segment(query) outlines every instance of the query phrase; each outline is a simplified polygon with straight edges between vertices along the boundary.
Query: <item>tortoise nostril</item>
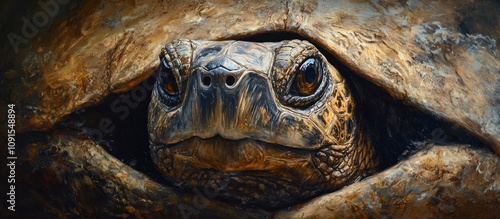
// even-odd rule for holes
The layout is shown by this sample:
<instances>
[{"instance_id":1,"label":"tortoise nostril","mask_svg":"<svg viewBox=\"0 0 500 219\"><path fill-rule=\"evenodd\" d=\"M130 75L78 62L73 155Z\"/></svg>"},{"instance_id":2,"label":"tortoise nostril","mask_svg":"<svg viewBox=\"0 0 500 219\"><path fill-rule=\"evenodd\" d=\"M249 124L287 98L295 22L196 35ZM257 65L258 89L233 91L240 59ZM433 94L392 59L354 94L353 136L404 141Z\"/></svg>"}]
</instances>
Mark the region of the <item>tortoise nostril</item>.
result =
<instances>
[{"instance_id":1,"label":"tortoise nostril","mask_svg":"<svg viewBox=\"0 0 500 219\"><path fill-rule=\"evenodd\" d=\"M211 82L211 77L207 75L203 77L202 81L205 86L210 86Z\"/></svg>"},{"instance_id":2,"label":"tortoise nostril","mask_svg":"<svg viewBox=\"0 0 500 219\"><path fill-rule=\"evenodd\" d=\"M235 81L235 80L234 76L229 75L226 79L226 85L230 86L234 85Z\"/></svg>"}]
</instances>

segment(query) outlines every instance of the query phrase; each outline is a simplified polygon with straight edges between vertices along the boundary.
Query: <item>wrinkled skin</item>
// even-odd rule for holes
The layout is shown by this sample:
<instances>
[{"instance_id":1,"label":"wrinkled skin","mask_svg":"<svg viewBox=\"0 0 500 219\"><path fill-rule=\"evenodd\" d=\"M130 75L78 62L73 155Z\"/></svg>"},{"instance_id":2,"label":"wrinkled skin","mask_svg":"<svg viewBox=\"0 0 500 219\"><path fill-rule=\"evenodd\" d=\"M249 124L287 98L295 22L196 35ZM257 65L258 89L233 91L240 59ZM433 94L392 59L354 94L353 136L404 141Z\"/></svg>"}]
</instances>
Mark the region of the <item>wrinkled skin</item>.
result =
<instances>
[{"instance_id":1,"label":"wrinkled skin","mask_svg":"<svg viewBox=\"0 0 500 219\"><path fill-rule=\"evenodd\" d=\"M239 202L267 207L284 206L329 191L335 190L373 172L377 162L370 144L356 127L363 123L354 117L355 104L345 80L311 43L297 40L274 43L254 43L239 41L202 41L176 40L166 46L161 55L157 83L153 92L149 110L148 128L150 133L151 156L164 176L177 185L183 188L204 190L205 186L212 190L224 189L221 197Z\"/></svg>"}]
</instances>

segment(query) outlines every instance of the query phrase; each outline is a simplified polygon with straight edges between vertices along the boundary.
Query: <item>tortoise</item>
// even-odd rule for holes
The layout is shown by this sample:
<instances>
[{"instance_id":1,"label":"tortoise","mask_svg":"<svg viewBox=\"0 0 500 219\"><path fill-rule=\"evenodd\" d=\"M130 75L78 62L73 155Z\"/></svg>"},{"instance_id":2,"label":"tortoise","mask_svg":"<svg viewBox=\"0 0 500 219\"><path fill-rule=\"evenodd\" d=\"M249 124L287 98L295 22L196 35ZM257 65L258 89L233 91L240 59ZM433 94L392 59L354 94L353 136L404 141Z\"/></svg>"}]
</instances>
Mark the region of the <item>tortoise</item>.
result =
<instances>
[{"instance_id":1,"label":"tortoise","mask_svg":"<svg viewBox=\"0 0 500 219\"><path fill-rule=\"evenodd\" d=\"M315 195L322 191L334 190L355 180L365 174L372 173L377 165L372 146L358 127L359 123L354 116L355 104L344 78L326 60L314 46L306 41L293 40L276 43L253 43L242 41L201 41L177 40L165 46L162 52L159 78L153 91L148 114L148 127L151 145L150 154L162 173L177 185L201 190L205 187L214 190L225 188L220 197L263 206L279 206Z\"/></svg>"},{"instance_id":2,"label":"tortoise","mask_svg":"<svg viewBox=\"0 0 500 219\"><path fill-rule=\"evenodd\" d=\"M72 2L48 1L51 7L31 6L49 15L59 16L50 26L39 25L36 38L24 36L23 29L38 20L21 19L15 45L21 49L8 56L2 82L2 102L16 104L17 120L18 156L16 202L21 208L30 207L25 215L79 216L194 217L214 216L225 217L298 217L305 212L311 217L388 215L395 216L469 215L494 217L499 201L498 173L500 148L499 109L499 61L497 57L498 17L493 11L499 4L493 1L471 1L450 6L450 1L338 1L294 2L206 2L197 4L181 2L134 2L133 6L122 2ZM42 13L27 14L32 19ZM6 211L1 215L14 215Z\"/></svg>"}]
</instances>

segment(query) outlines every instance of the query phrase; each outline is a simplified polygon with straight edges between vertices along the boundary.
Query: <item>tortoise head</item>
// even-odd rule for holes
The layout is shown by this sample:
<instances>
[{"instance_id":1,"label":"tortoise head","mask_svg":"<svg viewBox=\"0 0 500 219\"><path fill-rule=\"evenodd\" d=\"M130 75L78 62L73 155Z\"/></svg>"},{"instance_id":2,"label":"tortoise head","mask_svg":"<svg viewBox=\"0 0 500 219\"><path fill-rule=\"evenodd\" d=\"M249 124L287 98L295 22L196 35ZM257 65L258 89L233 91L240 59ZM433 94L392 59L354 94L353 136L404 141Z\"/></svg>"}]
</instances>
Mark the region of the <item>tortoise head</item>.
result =
<instances>
[{"instance_id":1,"label":"tortoise head","mask_svg":"<svg viewBox=\"0 0 500 219\"><path fill-rule=\"evenodd\" d=\"M373 149L358 127L359 121L356 115L355 102L347 83L339 73L313 45L305 41L296 40L273 43L256 43L237 41L210 41L176 40L164 47L160 55L160 64L149 108L148 123L151 156L157 167L167 180L184 189L214 191L213 195L223 199L269 207L284 206L324 192L335 190L360 178L363 174L370 173L376 166Z\"/></svg>"}]
</instances>

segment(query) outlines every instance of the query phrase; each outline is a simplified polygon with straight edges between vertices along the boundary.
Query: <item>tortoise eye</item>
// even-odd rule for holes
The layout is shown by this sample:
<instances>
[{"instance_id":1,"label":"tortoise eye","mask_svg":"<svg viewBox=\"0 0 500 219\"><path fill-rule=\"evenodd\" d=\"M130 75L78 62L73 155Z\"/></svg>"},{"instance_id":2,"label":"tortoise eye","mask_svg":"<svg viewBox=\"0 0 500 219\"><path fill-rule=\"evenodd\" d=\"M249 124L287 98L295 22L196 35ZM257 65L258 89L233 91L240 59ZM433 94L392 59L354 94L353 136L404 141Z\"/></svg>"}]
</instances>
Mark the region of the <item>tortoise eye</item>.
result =
<instances>
[{"instance_id":1,"label":"tortoise eye","mask_svg":"<svg viewBox=\"0 0 500 219\"><path fill-rule=\"evenodd\" d=\"M160 82L162 87L167 94L172 96L180 94L179 93L179 89L177 84L176 79L172 71L166 64L164 59L161 59L160 76Z\"/></svg>"},{"instance_id":2,"label":"tortoise eye","mask_svg":"<svg viewBox=\"0 0 500 219\"><path fill-rule=\"evenodd\" d=\"M176 80L172 72L162 72L162 87L167 94L172 96L180 94L179 93L179 91Z\"/></svg>"},{"instance_id":3,"label":"tortoise eye","mask_svg":"<svg viewBox=\"0 0 500 219\"><path fill-rule=\"evenodd\" d=\"M160 86L161 90L163 90L164 95L164 99L167 105L172 106L173 106L177 105L180 101L180 97L179 86L177 82L176 78L170 67L168 66L163 58L161 58L160 70L159 73L158 82Z\"/></svg>"},{"instance_id":4,"label":"tortoise eye","mask_svg":"<svg viewBox=\"0 0 500 219\"><path fill-rule=\"evenodd\" d=\"M298 70L293 82L291 89L291 91L294 95L305 96L313 95L318 88L320 84L321 80L321 67L319 61L315 58L310 58L304 61Z\"/></svg>"}]
</instances>

